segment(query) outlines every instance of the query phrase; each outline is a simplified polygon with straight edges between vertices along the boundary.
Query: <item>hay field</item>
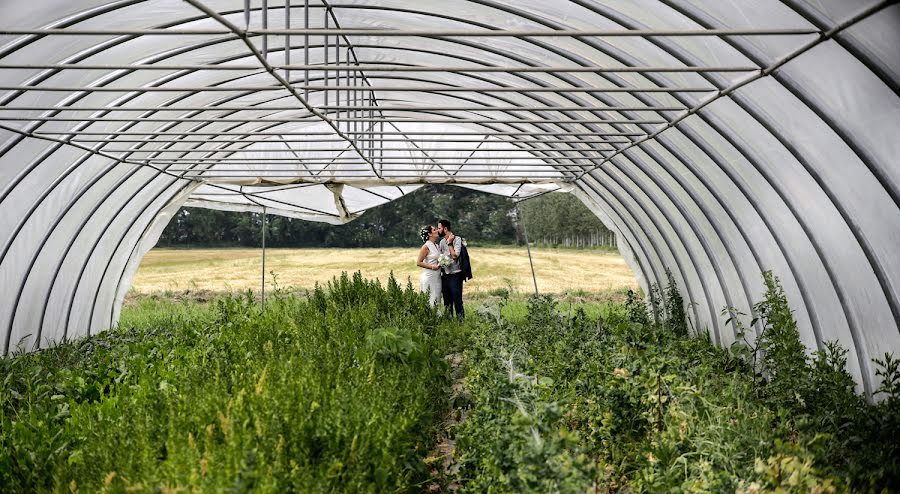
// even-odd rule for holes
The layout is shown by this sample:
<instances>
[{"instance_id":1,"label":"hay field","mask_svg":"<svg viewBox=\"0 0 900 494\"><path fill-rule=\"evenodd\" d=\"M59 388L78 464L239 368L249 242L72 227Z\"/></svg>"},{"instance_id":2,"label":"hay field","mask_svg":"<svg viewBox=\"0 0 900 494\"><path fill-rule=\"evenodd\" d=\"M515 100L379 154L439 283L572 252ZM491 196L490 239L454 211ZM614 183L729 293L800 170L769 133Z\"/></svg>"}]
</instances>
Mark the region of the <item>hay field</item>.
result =
<instances>
[{"instance_id":1,"label":"hay field","mask_svg":"<svg viewBox=\"0 0 900 494\"><path fill-rule=\"evenodd\" d=\"M204 290L214 291L247 290L260 290L261 251L257 249L231 249L154 249L144 259L133 281L132 294ZM275 273L279 285L312 288L316 282L323 284L343 271L361 271L364 277L386 280L391 271L402 284L410 277L417 287L420 269L415 266L416 249L401 248L327 249L266 249L267 290L271 288L271 272ZM560 293L576 290L595 292L619 291L637 286L633 273L618 253L598 250L532 249L538 285L542 293ZM530 292L533 288L527 253L524 248L502 247L471 247L474 279L466 284L466 293L472 295L511 285L515 291Z\"/></svg>"}]
</instances>

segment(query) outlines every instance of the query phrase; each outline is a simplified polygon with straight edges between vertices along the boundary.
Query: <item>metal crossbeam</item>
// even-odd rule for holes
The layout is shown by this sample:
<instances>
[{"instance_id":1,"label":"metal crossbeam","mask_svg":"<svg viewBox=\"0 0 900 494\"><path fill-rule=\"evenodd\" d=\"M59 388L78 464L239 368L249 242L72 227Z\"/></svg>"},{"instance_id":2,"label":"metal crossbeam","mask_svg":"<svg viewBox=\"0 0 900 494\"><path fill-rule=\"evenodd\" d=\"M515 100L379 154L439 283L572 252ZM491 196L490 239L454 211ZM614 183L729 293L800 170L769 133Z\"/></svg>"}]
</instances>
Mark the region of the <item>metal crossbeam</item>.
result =
<instances>
[{"instance_id":1,"label":"metal crossbeam","mask_svg":"<svg viewBox=\"0 0 900 494\"><path fill-rule=\"evenodd\" d=\"M626 67L576 66L512 66L508 67L494 66L421 66L378 64L312 64L288 65L280 64L271 67L281 70L312 70L386 72L450 72L473 73L654 73L658 72L679 73L736 72L751 72L761 70L755 66L714 66L706 67L690 66ZM165 65L143 64L92 64L70 63L46 64L8 64L0 64L0 69L61 70L149 70L172 71L261 71L259 65L193 64Z\"/></svg>"},{"instance_id":2,"label":"metal crossbeam","mask_svg":"<svg viewBox=\"0 0 900 494\"><path fill-rule=\"evenodd\" d=\"M51 35L96 36L186 36L184 35L250 37L266 35L337 36L428 37L581 37L685 37L708 36L761 36L816 35L822 32L815 28L805 28L729 29L623 29L587 30L565 29L554 30L542 29L498 30L470 29L416 30L392 29L322 28L260 29L236 29L160 28L134 29L95 29L73 28L18 29L6 28L0 29L0 35L9 35L13 36L28 35L47 36ZM212 10L206 9L206 13L211 16ZM216 17L226 20L219 14L215 13ZM191 2L194 6L199 8L196 2Z\"/></svg>"},{"instance_id":3,"label":"metal crossbeam","mask_svg":"<svg viewBox=\"0 0 900 494\"><path fill-rule=\"evenodd\" d=\"M380 105L376 109L383 111L410 112L445 111L500 112L535 112L554 111L563 112L586 111L594 112L651 111L657 112L664 111L684 111L689 108L682 106L604 106L593 107L583 106L471 106L416 106ZM200 111L294 111L300 109L296 106L246 106L222 105L218 106L139 107L123 106L12 106L0 107L0 112L9 111L56 111L129 112L177 112ZM352 110L368 110L374 107L367 105L316 106L321 110L347 111Z\"/></svg>"},{"instance_id":4,"label":"metal crossbeam","mask_svg":"<svg viewBox=\"0 0 900 494\"><path fill-rule=\"evenodd\" d=\"M330 118L334 122L383 122L431 123L480 124L492 123L497 124L602 124L610 125L623 124L639 124L643 125L666 124L668 120L660 119L647 120L627 119L616 120L604 119L469 119L463 118L457 119L447 118L443 119L387 116L383 118ZM228 122L235 123L289 123L315 121L317 117L310 115L296 118L273 118L248 116L243 118L233 117L205 118L183 117L133 117L129 118L121 117L46 117L0 116L0 121L87 122L141 122L182 123L187 122L210 123Z\"/></svg>"},{"instance_id":5,"label":"metal crossbeam","mask_svg":"<svg viewBox=\"0 0 900 494\"><path fill-rule=\"evenodd\" d=\"M528 178L518 177L504 177L493 175L477 175L467 174L460 178L448 175L435 175L431 176L415 175L387 175L380 181L385 185L411 185L436 183L449 184L509 184L513 185L522 184L558 184L565 176L541 176ZM246 187L251 187L255 185L245 183L248 179L259 180L255 186L265 187L304 183L325 185L323 184L338 183L353 186L356 182L364 186L372 186L372 178L358 175L320 176L299 177L291 175L285 176L257 177L249 176L227 177L212 177L208 178L201 175L184 175L185 180L199 181L215 185L215 180L219 180L221 185L228 185L228 182L235 182ZM260 200L271 200L263 196ZM477 182L471 181L478 178Z\"/></svg>"},{"instance_id":6,"label":"metal crossbeam","mask_svg":"<svg viewBox=\"0 0 900 494\"><path fill-rule=\"evenodd\" d=\"M316 139L312 140L300 139L214 139L122 139L115 138L109 139L89 139L88 138L71 138L71 142L116 143L162 144L197 143L230 143L234 144L255 143L311 143L334 142L345 142L341 139ZM598 144L631 144L631 140L576 140L554 139L540 139L528 140L520 139L515 141L495 141L509 144L528 143L558 143L591 145ZM359 138L358 141L406 142L479 143L485 141L481 139L461 139L457 138L443 139L412 139L401 138L367 139ZM528 151L532 149L540 151L566 150L566 148L548 148L544 149L532 148L515 148ZM140 148L125 150L116 150L120 152L140 151ZM309 149L294 149L298 151L306 151ZM242 150L246 152L252 150Z\"/></svg>"},{"instance_id":7,"label":"metal crossbeam","mask_svg":"<svg viewBox=\"0 0 900 494\"><path fill-rule=\"evenodd\" d=\"M581 164L567 164L563 165L553 164L520 164L500 165L493 163L470 162L464 165L460 162L456 164L444 162L443 167L493 167L492 169L473 170L477 172L508 173L519 171L530 173L560 173L565 170L556 169L561 166L574 167L583 167L589 165ZM229 176L252 176L256 173L262 173L266 174L273 173L291 174L298 173L329 172L329 170L294 168L241 169L220 169L213 168L201 170L205 173L222 174ZM412 162L385 164L384 172L397 172L410 171L421 172L431 168L431 164ZM351 172L367 173L374 177L364 163L358 163L358 167L350 167L346 164L330 170L336 173ZM186 172L198 173L200 170L188 168L169 168L166 170L173 173ZM206 162L197 165L208 166ZM534 169L548 169L544 171ZM177 165L183 167L188 165Z\"/></svg>"},{"instance_id":8,"label":"metal crossbeam","mask_svg":"<svg viewBox=\"0 0 900 494\"><path fill-rule=\"evenodd\" d=\"M225 178L236 179L251 179L260 178L264 180L272 178L328 178L333 180L339 178L371 178L371 170L360 169L358 170L338 170L343 173L332 173L327 170L323 173L308 173L301 170L302 173L290 173L257 175L249 174L242 175L234 174L221 174L207 173L195 170L181 170L185 173L179 176L200 180L221 179ZM454 177L459 178L465 177L498 178L503 177L502 173L528 173L528 177L508 177L513 180L527 182L535 178L563 178L564 170L549 170L545 171L537 170L501 170L494 172L479 170L472 172L460 170ZM445 172L455 172L457 169L442 170L436 173L422 173L421 169L398 170L384 169L385 178L424 178L439 179L450 176ZM360 174L370 174L368 177Z\"/></svg>"},{"instance_id":9,"label":"metal crossbeam","mask_svg":"<svg viewBox=\"0 0 900 494\"><path fill-rule=\"evenodd\" d=\"M207 149L203 148L177 149L168 148L164 149L150 149L138 148L120 149L104 148L105 152L140 153L203 153L207 154L236 153L256 153L327 152L331 151L338 152L344 150L337 148L324 148L278 149L274 150L268 149ZM475 150L495 152L514 153L528 153L540 151L554 152L573 151L613 151L613 148L600 149L594 148L555 147L551 148L521 148L515 147L507 149L475 148L464 148L418 147L414 149L404 148L386 148L385 151L398 151L403 152L414 151L466 152ZM228 141L237 144L245 143L247 141ZM176 143L179 141L170 141L167 143ZM505 143L505 141L493 141L499 143ZM568 141L572 143L577 143L577 141ZM195 142L208 142L200 140ZM150 143L154 141L144 141Z\"/></svg>"},{"instance_id":10,"label":"metal crossbeam","mask_svg":"<svg viewBox=\"0 0 900 494\"><path fill-rule=\"evenodd\" d=\"M72 130L50 131L34 131L35 135L87 135L110 136L120 135L125 136L154 136L158 135L181 136L266 136L278 137L286 135L307 136L335 136L334 132L311 131L307 132L289 132L223 131L219 132L167 131L127 132L113 131L105 132ZM494 131L490 132L480 131L412 131L408 132L398 131L361 131L356 134L373 135L418 135L429 136L522 136L526 137L537 136L588 136L592 137L605 136L631 136L636 137L648 135L644 132L601 132L579 131L535 132L519 131ZM320 142L322 139L315 139L309 142Z\"/></svg>"},{"instance_id":11,"label":"metal crossbeam","mask_svg":"<svg viewBox=\"0 0 900 494\"><path fill-rule=\"evenodd\" d=\"M361 91L426 92L468 92L491 93L527 93L531 92L544 93L684 93L715 92L719 90L714 87L649 87L645 88L625 87L514 87L482 86L451 86L429 85L389 86L314 85L290 84L289 87L279 86L191 86L119 87L97 86L56 86L8 85L0 86L0 91L76 92L217 92L252 91L256 92L269 91L290 91L289 88L313 91Z\"/></svg>"},{"instance_id":12,"label":"metal crossbeam","mask_svg":"<svg viewBox=\"0 0 900 494\"><path fill-rule=\"evenodd\" d=\"M337 158L333 156L313 156L300 158L291 157L255 158L217 158L213 157L205 158L138 158L132 157L128 159L137 162L160 163L188 163L221 164L226 166L261 165L272 163L284 162L302 164L351 164L360 163L359 158ZM575 156L561 157L557 156L539 157L482 156L477 159L493 161L534 159L541 160L562 161L596 159L602 158L604 156ZM386 156L381 160L386 164L396 164L408 162L413 159L419 159L432 161L460 161L466 159L462 157L430 156L416 158L405 156ZM548 166L545 164L537 164L541 166Z\"/></svg>"}]
</instances>

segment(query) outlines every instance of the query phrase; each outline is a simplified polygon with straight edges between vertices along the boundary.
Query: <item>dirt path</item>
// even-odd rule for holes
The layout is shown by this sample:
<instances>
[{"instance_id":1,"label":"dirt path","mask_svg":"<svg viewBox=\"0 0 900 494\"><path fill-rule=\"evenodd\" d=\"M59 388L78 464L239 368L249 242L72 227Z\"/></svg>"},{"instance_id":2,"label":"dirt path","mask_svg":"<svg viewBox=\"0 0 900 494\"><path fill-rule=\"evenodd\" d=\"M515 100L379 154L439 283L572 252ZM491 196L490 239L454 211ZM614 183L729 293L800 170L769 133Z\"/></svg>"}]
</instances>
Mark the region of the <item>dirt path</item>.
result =
<instances>
[{"instance_id":1,"label":"dirt path","mask_svg":"<svg viewBox=\"0 0 900 494\"><path fill-rule=\"evenodd\" d=\"M451 368L452 384L451 388L450 405L444 420L438 442L425 461L432 468L431 474L437 480L425 486L425 492L455 492L460 488L456 480L461 465L455 455L455 427L465 419L469 397L466 391L465 382L465 368L463 364L463 357L461 353L453 353L445 357Z\"/></svg>"}]
</instances>

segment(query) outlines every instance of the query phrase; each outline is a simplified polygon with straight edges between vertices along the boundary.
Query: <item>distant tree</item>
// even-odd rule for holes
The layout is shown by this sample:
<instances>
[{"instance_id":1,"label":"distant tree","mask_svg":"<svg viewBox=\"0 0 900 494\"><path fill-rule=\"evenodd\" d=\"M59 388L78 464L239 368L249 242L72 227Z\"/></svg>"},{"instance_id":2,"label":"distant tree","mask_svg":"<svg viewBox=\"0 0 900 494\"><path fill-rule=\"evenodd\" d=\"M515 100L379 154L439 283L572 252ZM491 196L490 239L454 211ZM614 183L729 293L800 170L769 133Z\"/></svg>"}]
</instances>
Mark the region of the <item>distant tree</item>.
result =
<instances>
[{"instance_id":1,"label":"distant tree","mask_svg":"<svg viewBox=\"0 0 900 494\"><path fill-rule=\"evenodd\" d=\"M608 231L600 220L576 197L570 194L562 193L550 193L521 203L520 208L524 222L531 240L540 239L545 237L560 239L573 236L582 235L597 231Z\"/></svg>"}]
</instances>

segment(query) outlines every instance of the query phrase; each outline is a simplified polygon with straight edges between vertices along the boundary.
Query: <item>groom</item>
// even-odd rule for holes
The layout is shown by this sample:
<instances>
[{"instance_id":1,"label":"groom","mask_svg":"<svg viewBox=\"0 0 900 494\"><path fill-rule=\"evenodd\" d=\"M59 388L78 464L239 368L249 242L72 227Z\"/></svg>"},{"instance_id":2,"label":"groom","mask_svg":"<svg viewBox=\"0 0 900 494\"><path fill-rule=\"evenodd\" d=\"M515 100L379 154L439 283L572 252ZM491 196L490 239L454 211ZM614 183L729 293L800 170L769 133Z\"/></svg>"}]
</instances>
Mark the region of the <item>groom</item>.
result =
<instances>
[{"instance_id":1,"label":"groom","mask_svg":"<svg viewBox=\"0 0 900 494\"><path fill-rule=\"evenodd\" d=\"M440 253L448 255L451 259L450 265L442 270L442 292L445 309L449 314L451 308L455 311L456 317L461 320L465 317L462 297L463 285L463 277L458 258L462 248L462 239L454 234L451 229L451 223L444 218L438 221L438 234L443 236L439 246Z\"/></svg>"}]
</instances>

